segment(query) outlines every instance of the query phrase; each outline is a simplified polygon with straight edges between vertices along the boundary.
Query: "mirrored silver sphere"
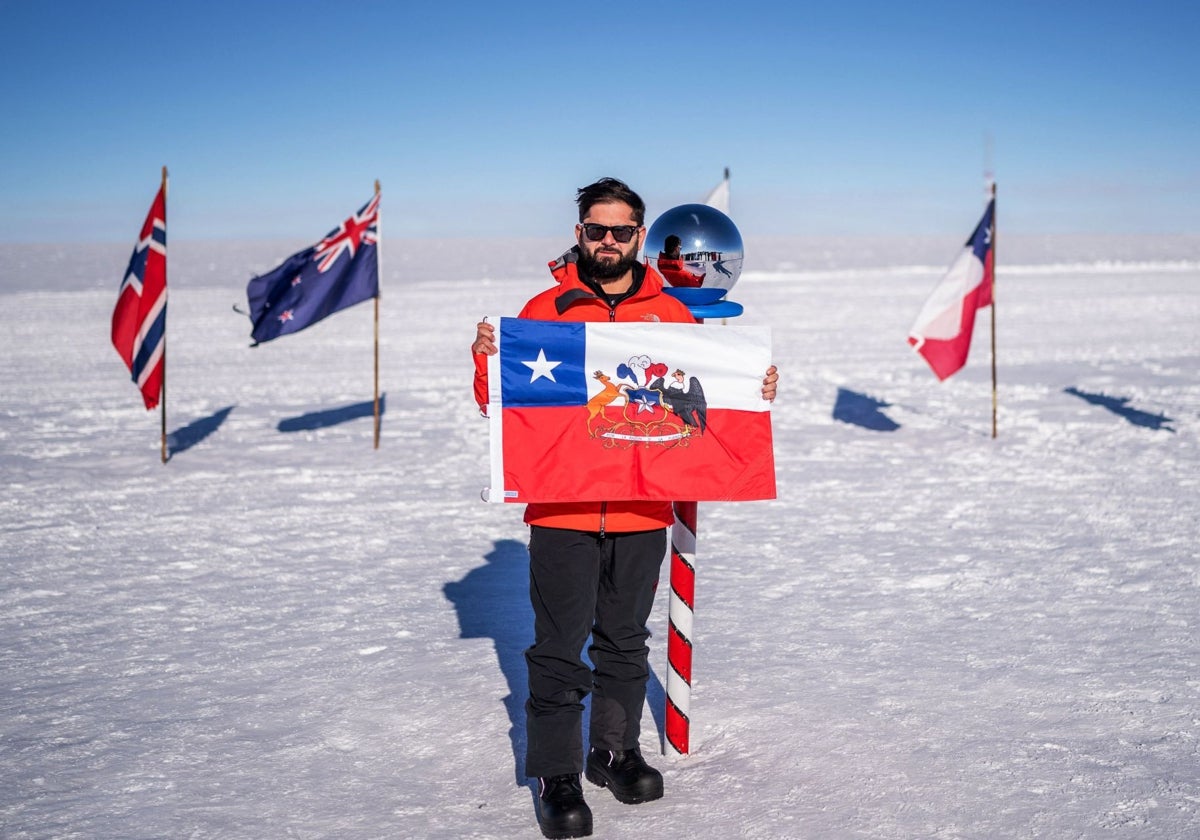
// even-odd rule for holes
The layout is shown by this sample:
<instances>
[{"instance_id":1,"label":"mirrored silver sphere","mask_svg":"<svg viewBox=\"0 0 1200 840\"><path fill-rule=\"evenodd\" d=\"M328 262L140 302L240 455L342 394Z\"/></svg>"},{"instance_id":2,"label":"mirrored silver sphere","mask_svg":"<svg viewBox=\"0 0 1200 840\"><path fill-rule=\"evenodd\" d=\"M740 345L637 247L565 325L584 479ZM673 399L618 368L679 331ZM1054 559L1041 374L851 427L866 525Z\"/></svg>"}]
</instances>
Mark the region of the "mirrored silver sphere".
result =
<instances>
[{"instance_id":1,"label":"mirrored silver sphere","mask_svg":"<svg viewBox=\"0 0 1200 840\"><path fill-rule=\"evenodd\" d=\"M744 251L742 237L733 221L721 211L703 204L685 204L668 210L656 219L647 231L644 246L644 260L661 274L669 284L677 289L695 290L679 295L687 303L705 303L720 299L736 284L742 270Z\"/></svg>"}]
</instances>

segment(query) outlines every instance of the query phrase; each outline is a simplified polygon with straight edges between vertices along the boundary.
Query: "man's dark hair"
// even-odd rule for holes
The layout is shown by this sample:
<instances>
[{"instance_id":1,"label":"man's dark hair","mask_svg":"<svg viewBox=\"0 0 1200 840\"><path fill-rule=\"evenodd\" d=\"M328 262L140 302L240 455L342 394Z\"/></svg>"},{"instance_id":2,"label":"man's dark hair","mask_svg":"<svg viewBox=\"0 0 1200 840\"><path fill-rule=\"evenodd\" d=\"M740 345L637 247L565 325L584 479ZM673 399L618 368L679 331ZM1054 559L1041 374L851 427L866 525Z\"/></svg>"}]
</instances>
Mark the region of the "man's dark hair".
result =
<instances>
[{"instance_id":1,"label":"man's dark hair","mask_svg":"<svg viewBox=\"0 0 1200 840\"><path fill-rule=\"evenodd\" d=\"M639 226L644 223L645 209L644 201L622 181L614 178L603 178L592 184L578 189L576 199L579 210L579 221L583 222L590 210L595 204L620 202L628 205L632 210L632 216Z\"/></svg>"}]
</instances>

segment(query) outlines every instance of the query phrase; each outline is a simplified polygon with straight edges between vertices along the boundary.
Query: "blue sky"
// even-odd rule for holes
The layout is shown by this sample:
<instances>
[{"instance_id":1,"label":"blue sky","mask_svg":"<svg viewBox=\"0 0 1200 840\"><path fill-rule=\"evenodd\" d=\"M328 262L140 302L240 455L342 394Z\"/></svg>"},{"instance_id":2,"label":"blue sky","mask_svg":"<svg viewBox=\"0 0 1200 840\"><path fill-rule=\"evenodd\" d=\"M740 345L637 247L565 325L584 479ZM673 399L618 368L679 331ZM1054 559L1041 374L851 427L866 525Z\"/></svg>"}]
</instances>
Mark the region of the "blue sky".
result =
<instances>
[{"instance_id":1,"label":"blue sky","mask_svg":"<svg viewBox=\"0 0 1200 840\"><path fill-rule=\"evenodd\" d=\"M985 164L997 175L1000 229L1016 233L1200 233L1200 5L1180 2L1013 2L675 3L93 2L39 3L0 1L3 129L0 133L0 241L133 240L166 165L171 169L170 238L317 238L368 199L375 178L382 181L385 235L421 237L569 236L575 188L604 175L622 177L648 200L650 220L671 206L700 199L730 166L734 219L744 235L967 235L981 210Z\"/></svg>"}]
</instances>

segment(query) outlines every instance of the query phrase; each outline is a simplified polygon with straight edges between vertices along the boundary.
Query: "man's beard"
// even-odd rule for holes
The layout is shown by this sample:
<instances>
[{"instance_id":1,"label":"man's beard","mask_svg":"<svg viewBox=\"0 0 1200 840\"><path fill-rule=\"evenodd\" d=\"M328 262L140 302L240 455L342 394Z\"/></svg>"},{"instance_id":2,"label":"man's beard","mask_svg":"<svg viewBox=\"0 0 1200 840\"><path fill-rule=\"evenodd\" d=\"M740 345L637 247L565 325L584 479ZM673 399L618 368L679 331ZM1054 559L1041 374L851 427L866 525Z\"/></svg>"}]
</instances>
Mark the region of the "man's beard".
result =
<instances>
[{"instance_id":1,"label":"man's beard","mask_svg":"<svg viewBox=\"0 0 1200 840\"><path fill-rule=\"evenodd\" d=\"M596 281L601 282L618 279L626 274L637 261L636 249L629 253L622 252L620 258L614 261L606 260L601 260L590 254L584 248L580 248L580 254L578 260L579 269L582 274Z\"/></svg>"}]
</instances>

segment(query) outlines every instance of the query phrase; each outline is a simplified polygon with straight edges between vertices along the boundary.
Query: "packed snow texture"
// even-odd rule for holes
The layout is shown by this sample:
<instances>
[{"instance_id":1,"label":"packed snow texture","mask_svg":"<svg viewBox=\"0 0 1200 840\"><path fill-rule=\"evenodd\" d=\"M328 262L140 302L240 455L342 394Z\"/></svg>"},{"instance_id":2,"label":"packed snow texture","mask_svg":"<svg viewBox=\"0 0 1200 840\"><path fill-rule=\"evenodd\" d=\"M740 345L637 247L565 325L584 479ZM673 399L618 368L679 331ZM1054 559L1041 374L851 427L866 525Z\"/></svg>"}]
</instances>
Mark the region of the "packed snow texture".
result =
<instances>
[{"instance_id":1,"label":"packed snow texture","mask_svg":"<svg viewBox=\"0 0 1200 840\"><path fill-rule=\"evenodd\" d=\"M519 506L483 504L488 432L471 399L469 346L478 316L512 312L551 281L545 266L565 242L384 241L381 319L382 442L372 448L373 305L354 306L299 334L250 349L244 282L308 243L171 243L167 403L170 462L159 462L160 414L147 411L109 341L109 320L130 245L1 245L0 507L0 835L6 838L536 838L532 786L523 778L527 535ZM665 799L632 807L585 783L599 838L1186 838L1200 835L1200 237L1004 239L997 250L998 438L991 439L990 311L981 311L968 367L941 384L904 342L911 321L962 243L950 240L747 240L747 268L730 297L745 305L744 325L771 325L782 379L773 412L778 500L700 506L691 756L662 756L667 568L652 621L652 676L641 745L666 778Z\"/></svg>"}]
</instances>

